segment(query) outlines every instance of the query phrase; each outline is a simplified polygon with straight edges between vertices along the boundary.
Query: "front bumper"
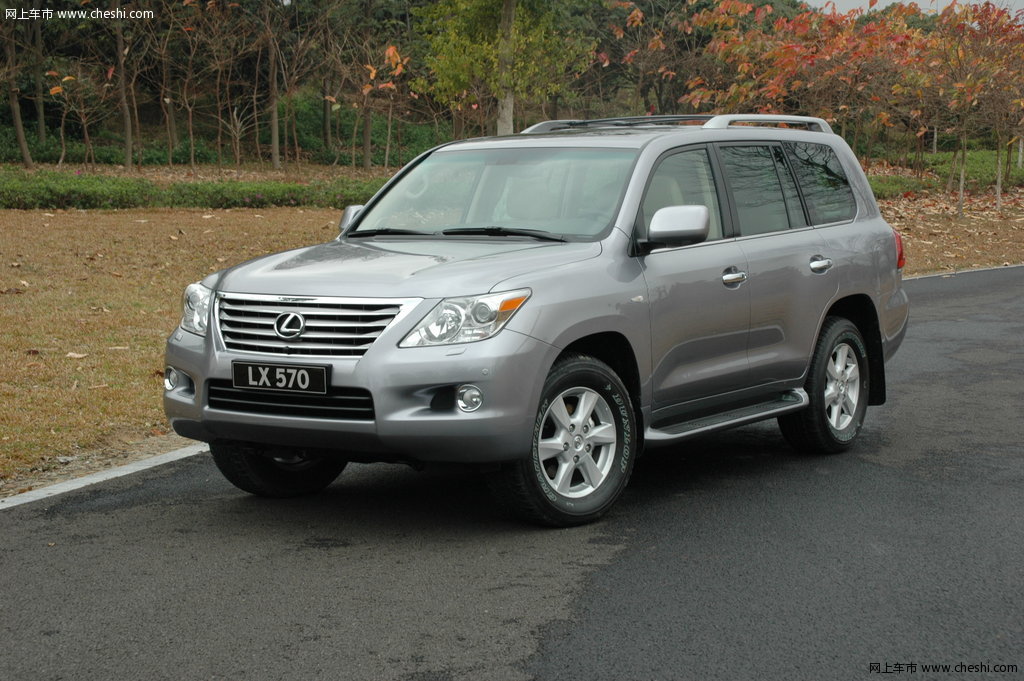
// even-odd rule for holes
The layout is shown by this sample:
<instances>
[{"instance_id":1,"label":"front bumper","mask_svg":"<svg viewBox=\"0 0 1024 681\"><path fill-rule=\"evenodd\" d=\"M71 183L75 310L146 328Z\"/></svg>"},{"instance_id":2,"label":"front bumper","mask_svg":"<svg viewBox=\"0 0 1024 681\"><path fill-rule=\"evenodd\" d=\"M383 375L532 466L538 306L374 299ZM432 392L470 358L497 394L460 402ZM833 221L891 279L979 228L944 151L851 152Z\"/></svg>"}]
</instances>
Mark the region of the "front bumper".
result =
<instances>
[{"instance_id":1,"label":"front bumper","mask_svg":"<svg viewBox=\"0 0 1024 681\"><path fill-rule=\"evenodd\" d=\"M256 355L208 349L208 340L177 328L167 342L166 363L191 379L164 393L164 408L174 430L180 435L202 441L231 440L264 444L332 449L357 460L484 463L513 460L528 455L543 378L556 357L558 349L507 328L489 340L474 343L426 348L401 348L382 337L360 358L318 358ZM331 385L368 390L374 402L373 420L313 418L213 409L208 403L209 380L231 380L231 361L329 365ZM483 406L471 413L462 412L453 404L456 386L474 384L483 392Z\"/></svg>"}]
</instances>

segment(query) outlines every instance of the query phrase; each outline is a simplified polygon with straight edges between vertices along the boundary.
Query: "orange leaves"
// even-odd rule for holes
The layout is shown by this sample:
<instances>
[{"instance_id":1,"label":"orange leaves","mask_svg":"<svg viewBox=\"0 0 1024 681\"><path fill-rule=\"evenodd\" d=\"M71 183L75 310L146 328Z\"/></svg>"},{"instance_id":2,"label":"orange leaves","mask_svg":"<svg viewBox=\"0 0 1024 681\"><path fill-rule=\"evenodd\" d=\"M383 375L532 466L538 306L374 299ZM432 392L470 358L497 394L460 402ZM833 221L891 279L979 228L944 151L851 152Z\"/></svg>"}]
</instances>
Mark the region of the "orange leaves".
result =
<instances>
[{"instance_id":1,"label":"orange leaves","mask_svg":"<svg viewBox=\"0 0 1024 681\"><path fill-rule=\"evenodd\" d=\"M367 71L368 82L361 87L361 92L364 97L368 96L374 91L387 91L391 93L397 92L398 88L396 81L405 71L411 57L402 57L397 47L390 44L384 51L384 63L383 68L387 69L391 77L388 81L376 82L381 75L381 69L371 63L362 65ZM335 99L328 97L324 97L333 103Z\"/></svg>"},{"instance_id":2,"label":"orange leaves","mask_svg":"<svg viewBox=\"0 0 1024 681\"><path fill-rule=\"evenodd\" d=\"M643 25L645 16L643 12L638 8L634 8L627 18L626 23L627 27L638 27Z\"/></svg>"}]
</instances>

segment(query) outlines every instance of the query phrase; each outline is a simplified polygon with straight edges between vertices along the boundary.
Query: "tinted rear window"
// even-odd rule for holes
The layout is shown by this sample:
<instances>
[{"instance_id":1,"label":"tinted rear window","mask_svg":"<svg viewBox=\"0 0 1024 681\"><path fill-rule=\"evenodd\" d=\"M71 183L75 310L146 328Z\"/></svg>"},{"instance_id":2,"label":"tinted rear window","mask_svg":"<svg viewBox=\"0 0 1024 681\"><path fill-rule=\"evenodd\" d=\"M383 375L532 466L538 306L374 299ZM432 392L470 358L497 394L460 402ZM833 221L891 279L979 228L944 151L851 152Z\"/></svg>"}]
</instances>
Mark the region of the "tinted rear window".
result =
<instances>
[{"instance_id":1,"label":"tinted rear window","mask_svg":"<svg viewBox=\"0 0 1024 681\"><path fill-rule=\"evenodd\" d=\"M837 156L831 147L826 144L802 143L789 143L785 145L801 187L811 222L817 225L851 220L855 217L857 208L855 199L847 177Z\"/></svg>"}]
</instances>

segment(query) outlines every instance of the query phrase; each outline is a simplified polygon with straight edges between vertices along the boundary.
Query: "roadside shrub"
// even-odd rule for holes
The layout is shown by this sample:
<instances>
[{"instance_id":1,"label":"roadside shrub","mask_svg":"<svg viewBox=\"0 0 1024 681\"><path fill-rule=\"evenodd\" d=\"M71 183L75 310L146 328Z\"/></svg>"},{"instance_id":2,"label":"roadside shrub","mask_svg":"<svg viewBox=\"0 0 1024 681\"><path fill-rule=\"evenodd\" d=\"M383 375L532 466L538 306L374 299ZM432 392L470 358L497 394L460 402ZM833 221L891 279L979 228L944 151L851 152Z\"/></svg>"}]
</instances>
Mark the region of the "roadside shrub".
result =
<instances>
[{"instance_id":1,"label":"roadside shrub","mask_svg":"<svg viewBox=\"0 0 1024 681\"><path fill-rule=\"evenodd\" d=\"M332 181L307 184L267 181L245 182L226 181L206 182L177 182L162 189L146 179L105 176L76 172L41 171L30 173L16 167L0 168L0 209L122 208L156 206L200 208L261 208L271 206L312 206L341 208L347 205L365 203L383 183L383 179L361 179L340 177Z\"/></svg>"},{"instance_id":2,"label":"roadside shrub","mask_svg":"<svg viewBox=\"0 0 1024 681\"><path fill-rule=\"evenodd\" d=\"M222 182L175 183L165 190L162 200L166 205L178 207L194 207L225 208L310 205L311 193L308 186L274 182Z\"/></svg>"},{"instance_id":3,"label":"roadside shrub","mask_svg":"<svg viewBox=\"0 0 1024 681\"><path fill-rule=\"evenodd\" d=\"M5 170L0 173L0 208L26 209L105 208L126 208L150 204L156 191L152 183L141 179L86 175L75 175L49 171L42 171L30 174L19 170Z\"/></svg>"}]
</instances>

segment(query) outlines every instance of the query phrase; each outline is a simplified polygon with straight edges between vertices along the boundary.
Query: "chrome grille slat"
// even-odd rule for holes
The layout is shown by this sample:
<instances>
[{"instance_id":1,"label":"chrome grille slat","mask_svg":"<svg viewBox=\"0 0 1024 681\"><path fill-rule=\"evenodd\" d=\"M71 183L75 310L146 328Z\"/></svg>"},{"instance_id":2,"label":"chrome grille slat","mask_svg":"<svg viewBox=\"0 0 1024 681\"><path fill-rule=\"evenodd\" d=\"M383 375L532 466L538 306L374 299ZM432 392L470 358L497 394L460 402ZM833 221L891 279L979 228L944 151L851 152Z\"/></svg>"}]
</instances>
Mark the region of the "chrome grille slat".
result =
<instances>
[{"instance_id":1,"label":"chrome grille slat","mask_svg":"<svg viewBox=\"0 0 1024 681\"><path fill-rule=\"evenodd\" d=\"M325 333L309 331L304 332L301 337L302 341L313 340L350 339L372 339L378 337L383 329L378 329L360 334L336 333ZM275 331L271 328L229 327L233 335L264 337L276 340L280 340Z\"/></svg>"},{"instance_id":2,"label":"chrome grille slat","mask_svg":"<svg viewBox=\"0 0 1024 681\"><path fill-rule=\"evenodd\" d=\"M237 352L283 356L322 357L361 357L411 301L388 299L381 300L349 298L292 298L261 295L219 294L216 309L218 327L226 347ZM275 332L275 323L279 315L290 312L299 313L305 320L304 330L297 338L283 339Z\"/></svg>"},{"instance_id":3,"label":"chrome grille slat","mask_svg":"<svg viewBox=\"0 0 1024 681\"><path fill-rule=\"evenodd\" d=\"M353 321L338 321L314 318L306 315L306 327L375 327L384 328L390 323L391 318L365 322ZM221 322L255 324L272 327L276 318L276 314L264 316L247 316L231 314L227 314L222 310L220 316Z\"/></svg>"},{"instance_id":4,"label":"chrome grille slat","mask_svg":"<svg viewBox=\"0 0 1024 681\"><path fill-rule=\"evenodd\" d=\"M256 314L276 315L285 310L297 312L304 315L313 316L319 315L330 316L378 316L383 318L394 317L400 311L400 307L394 306L352 306L347 309L340 307L329 307L325 305L311 306L294 303L284 302L270 306L263 304L253 305L239 304L236 299L223 298L221 302L223 311Z\"/></svg>"}]
</instances>

